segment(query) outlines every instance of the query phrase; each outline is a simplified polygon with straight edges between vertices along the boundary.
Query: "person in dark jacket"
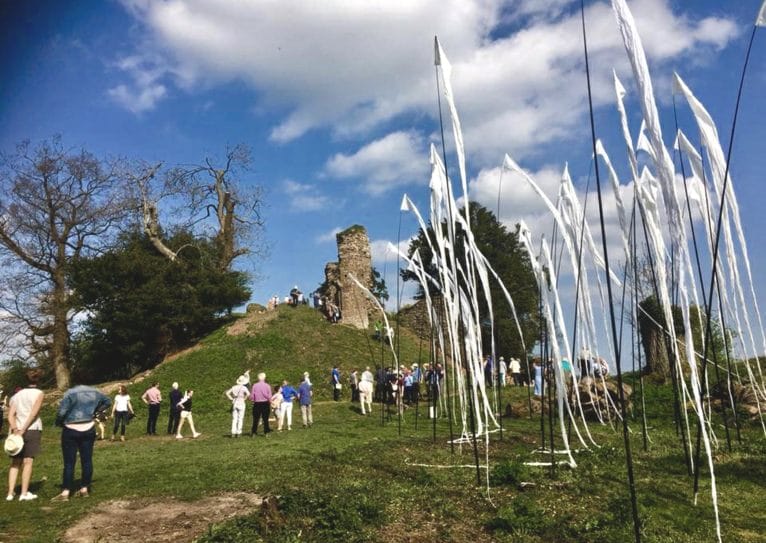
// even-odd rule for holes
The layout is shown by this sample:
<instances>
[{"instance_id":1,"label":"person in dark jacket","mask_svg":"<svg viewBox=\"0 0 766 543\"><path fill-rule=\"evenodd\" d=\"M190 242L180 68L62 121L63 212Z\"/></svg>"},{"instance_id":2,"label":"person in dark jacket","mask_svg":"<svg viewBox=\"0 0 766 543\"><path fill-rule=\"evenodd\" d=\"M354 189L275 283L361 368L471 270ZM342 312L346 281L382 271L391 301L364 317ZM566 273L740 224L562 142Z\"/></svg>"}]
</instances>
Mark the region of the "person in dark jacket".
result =
<instances>
[{"instance_id":1,"label":"person in dark jacket","mask_svg":"<svg viewBox=\"0 0 766 543\"><path fill-rule=\"evenodd\" d=\"M169 396L169 400L170 404L169 409L169 417L167 431L168 434L174 434L177 432L180 420L181 409L177 406L181 400L183 395L179 389L179 384L174 381Z\"/></svg>"}]
</instances>

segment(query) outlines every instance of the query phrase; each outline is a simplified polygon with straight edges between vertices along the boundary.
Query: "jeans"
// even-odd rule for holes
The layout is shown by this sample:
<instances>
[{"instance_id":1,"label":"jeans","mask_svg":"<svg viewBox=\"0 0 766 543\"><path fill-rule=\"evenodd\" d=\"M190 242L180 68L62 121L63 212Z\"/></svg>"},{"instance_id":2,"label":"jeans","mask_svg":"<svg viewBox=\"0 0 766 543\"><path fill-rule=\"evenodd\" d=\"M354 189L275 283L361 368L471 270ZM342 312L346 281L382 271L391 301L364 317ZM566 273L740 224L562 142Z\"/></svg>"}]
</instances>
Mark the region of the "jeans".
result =
<instances>
[{"instance_id":1,"label":"jeans","mask_svg":"<svg viewBox=\"0 0 766 543\"><path fill-rule=\"evenodd\" d=\"M125 432L126 425L128 421L128 411L115 411L114 416L113 434L116 434L119 426L121 431L121 435L124 436Z\"/></svg>"},{"instance_id":2,"label":"jeans","mask_svg":"<svg viewBox=\"0 0 766 543\"><path fill-rule=\"evenodd\" d=\"M96 437L95 427L83 432L64 427L62 431L61 442L63 459L64 463L62 488L65 490L72 490L73 485L74 469L78 451L80 455L81 469L82 479L80 485L81 488L88 488L92 482L93 467L92 460L94 444Z\"/></svg>"},{"instance_id":3,"label":"jeans","mask_svg":"<svg viewBox=\"0 0 766 543\"><path fill-rule=\"evenodd\" d=\"M262 420L264 429L264 434L270 433L269 422L270 402L266 401L264 402L254 402L252 408L253 416L253 420L251 432L253 434L257 434L257 431L259 420Z\"/></svg>"},{"instance_id":4,"label":"jeans","mask_svg":"<svg viewBox=\"0 0 766 543\"><path fill-rule=\"evenodd\" d=\"M156 428L157 420L159 416L160 412L160 403L152 404L150 403L148 406L147 433L147 434L156 435Z\"/></svg>"}]
</instances>

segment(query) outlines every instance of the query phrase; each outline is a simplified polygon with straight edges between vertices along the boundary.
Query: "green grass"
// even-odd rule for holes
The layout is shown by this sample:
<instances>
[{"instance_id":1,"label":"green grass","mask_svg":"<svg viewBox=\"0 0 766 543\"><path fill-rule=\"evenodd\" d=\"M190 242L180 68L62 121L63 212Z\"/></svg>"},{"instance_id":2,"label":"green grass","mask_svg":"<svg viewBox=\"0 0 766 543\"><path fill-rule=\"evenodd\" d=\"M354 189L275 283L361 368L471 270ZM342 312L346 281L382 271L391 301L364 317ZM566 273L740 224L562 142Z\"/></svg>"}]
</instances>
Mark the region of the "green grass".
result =
<instances>
[{"instance_id":1,"label":"green grass","mask_svg":"<svg viewBox=\"0 0 766 543\"><path fill-rule=\"evenodd\" d=\"M365 335L349 328L326 324L308 308L284 308L258 335L231 337L220 331L205 339L203 347L156 370L164 391L172 380L195 388L195 419L202 438L178 442L164 436L150 438L142 436L146 412L141 404L125 443L97 442L93 498L52 505L48 500L57 493L62 468L58 442L59 431L51 425L52 406L46 409L43 455L36 459L33 489L41 499L31 503L3 503L0 518L0 541L55 541L70 525L107 499L167 499L192 500L221 493L247 491L276 497L277 510L267 515L258 510L237 519L211 526L200 542L257 541L288 543L294 541L449 541L550 542L563 541L616 542L633 540L621 433L606 426L590 425L599 447L576 454L577 469L559 468L553 477L547 468L524 467L523 462L540 457L531 452L540 444L540 419L504 419L504 441L494 434L490 448L492 491L476 484L476 471L470 468L438 469L412 465L471 465L474 459L469 445L449 450L447 420L439 420L435 442L429 420L421 417L416 430L414 409L406 411L400 429L395 415L382 424L379 410L371 417L361 417L346 399L338 403L330 401L329 369L336 360L343 369L372 365ZM652 442L647 452L642 451L639 419L631 420L635 473L644 542L696 542L715 540L707 471L703 475L698 506L692 505L692 485L673 426L669 390L663 386L647 386L647 409ZM265 370L273 383L285 375L295 382L305 369L311 371L317 397L314 427L254 438L226 439L231 419L222 393L246 367ZM721 428L716 428L722 441L715 456L724 540L748 542L766 541L766 443L758 426L744 428L745 443L726 453ZM402 333L402 357L416 361L420 344ZM522 389L507 390L517 400L527 396ZM139 397L144 383L131 388L131 395ZM525 481L537 483L522 490L519 483ZM379 358L379 343L371 342Z\"/></svg>"}]
</instances>

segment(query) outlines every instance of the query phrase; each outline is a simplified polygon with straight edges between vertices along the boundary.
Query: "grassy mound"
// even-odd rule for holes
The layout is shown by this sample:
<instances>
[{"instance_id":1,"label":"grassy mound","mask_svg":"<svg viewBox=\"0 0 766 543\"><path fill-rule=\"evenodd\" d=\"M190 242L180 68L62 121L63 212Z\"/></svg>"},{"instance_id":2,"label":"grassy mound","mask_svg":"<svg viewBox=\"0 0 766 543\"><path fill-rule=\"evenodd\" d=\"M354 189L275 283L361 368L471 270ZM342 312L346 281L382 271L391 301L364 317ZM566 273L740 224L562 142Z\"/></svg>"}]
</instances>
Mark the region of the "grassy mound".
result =
<instances>
[{"instance_id":1,"label":"grassy mound","mask_svg":"<svg viewBox=\"0 0 766 543\"><path fill-rule=\"evenodd\" d=\"M578 468L557 470L523 465L527 461L545 459L534 452L541 444L540 417L504 419L503 438L493 433L488 453L489 472L482 470L482 485L477 485L471 446L449 446L450 425L448 419L428 420L423 407L407 409L401 419L377 405L372 416L363 417L349 401L348 386L341 402L330 401L329 370L336 361L343 371L381 363L381 345L360 331L327 323L311 309L282 307L274 315L249 317L240 328L251 332L231 336L225 328L204 339L200 346L157 368L146 380L129 388L139 415L129 428L126 443L97 442L94 458L95 470L92 497L53 505L48 501L58 490L62 467L57 430L52 427L52 405L45 410L44 452L35 462L32 491L40 495L38 502L3 502L0 518L0 541L68 541L67 530L76 523L83 526L100 511L123 507L128 522L132 511L167 507L167 524L175 528L175 541L225 542L436 541L471 542L609 542L633 540L620 428L591 424L591 431L598 446L586 450L572 438ZM692 502L692 479L688 476L672 417L671 391L668 386L648 385L646 399L651 441L643 452L639 418L631 419L636 481L645 542L694 542L715 540L708 477L705 469L697 507ZM295 382L305 370L311 373L316 393L313 427L253 438L229 439L229 404L222 394L246 368L265 371L273 384L285 376ZM716 456L716 473L725 541L766 542L766 497L764 493L766 442L756 422L742 428L743 443L727 453L719 420L713 424L720 441ZM138 398L148 382L157 378L165 392L173 380L195 389L194 419L203 435L195 440L143 436L146 412ZM194 532L188 519L170 512L178 503L231 498L242 491L266 498L265 505L229 521L209 516L207 529ZM165 541L148 527L130 539L112 537L109 525L94 525L92 541ZM427 360L427 347L402 330L400 351L406 363ZM504 389L504 403L525 402L525 388ZM392 364L391 353L383 349L383 362ZM484 445L480 443L480 460L486 462ZM484 484L488 477L492 486L489 495ZM159 428L164 429L166 413L164 409ZM162 533L174 532L164 525Z\"/></svg>"}]
</instances>

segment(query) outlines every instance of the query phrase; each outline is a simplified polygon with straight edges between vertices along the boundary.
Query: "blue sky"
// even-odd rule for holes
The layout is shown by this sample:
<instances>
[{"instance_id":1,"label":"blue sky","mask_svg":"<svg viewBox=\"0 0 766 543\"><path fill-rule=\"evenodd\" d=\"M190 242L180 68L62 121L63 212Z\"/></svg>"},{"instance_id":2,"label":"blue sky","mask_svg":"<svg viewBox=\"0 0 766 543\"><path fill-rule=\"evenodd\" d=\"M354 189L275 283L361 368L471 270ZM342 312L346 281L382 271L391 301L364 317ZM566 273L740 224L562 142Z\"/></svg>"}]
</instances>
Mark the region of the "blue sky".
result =
<instances>
[{"instance_id":1,"label":"blue sky","mask_svg":"<svg viewBox=\"0 0 766 543\"><path fill-rule=\"evenodd\" d=\"M206 156L221 156L227 144L245 143L253 149L253 168L244 179L267 189L266 230L271 256L258 264L253 300L263 302L274 292L284 296L295 283L308 293L322 281L325 263L337 258L333 232L359 222L368 228L376 267L387 272L390 292L395 292L395 257L385 252L386 241L396 241L401 195L406 192L425 209L429 171L427 146L439 140L432 38L437 33L454 67L455 96L464 125L472 199L495 209L502 154L508 152L554 195L565 161L580 186L589 172L590 143L577 3L565 0L424 0L416 2L329 0L318 2L287 1L147 0L52 2L32 0L1 3L0 149L8 153L22 139L37 141L60 133L66 145L83 146L97 154L177 164L199 162ZM728 133L744 51L760 0L715 1L637 0L630 2L643 37L662 110L666 142L673 132L670 82L676 69L713 114L722 135ZM757 37L744 96L732 168L758 285L766 278L766 252L758 241L765 228L762 165L766 112L762 98L766 89L766 29ZM610 82L613 67L631 92L629 68L608 2L587 2L598 132L623 178L628 176ZM522 218L541 233L551 224L528 190L509 182L502 195L501 217L509 226ZM634 136L640 122L638 106L628 95ZM695 135L688 109L680 108L681 127ZM403 237L413 234L417 225L412 217L404 217Z\"/></svg>"}]
</instances>

